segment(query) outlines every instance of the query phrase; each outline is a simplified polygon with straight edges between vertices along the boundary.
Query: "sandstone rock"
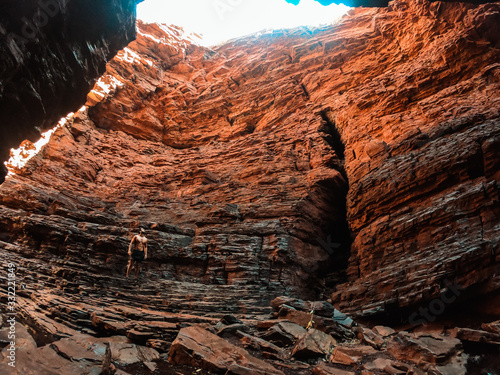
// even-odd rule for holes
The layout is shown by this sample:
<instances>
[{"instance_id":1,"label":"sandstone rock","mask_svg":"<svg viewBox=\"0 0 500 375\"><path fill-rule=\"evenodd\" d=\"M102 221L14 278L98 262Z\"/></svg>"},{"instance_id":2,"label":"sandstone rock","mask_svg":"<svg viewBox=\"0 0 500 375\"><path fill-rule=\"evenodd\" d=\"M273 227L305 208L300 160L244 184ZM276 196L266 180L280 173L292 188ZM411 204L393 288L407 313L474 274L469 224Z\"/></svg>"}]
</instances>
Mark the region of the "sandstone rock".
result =
<instances>
[{"instance_id":1,"label":"sandstone rock","mask_svg":"<svg viewBox=\"0 0 500 375\"><path fill-rule=\"evenodd\" d=\"M55 373L66 375L81 373L92 373L99 374L101 370L100 366L95 365L94 359L98 359L89 355L80 358L79 363L74 363L66 358L62 357L49 345L37 348L37 344L33 338L29 333L26 327L16 322L15 359L14 367L9 365L13 361L9 358L10 354L10 344L3 348L0 357L0 371L2 374L37 375L51 375ZM5 335L5 328L3 328L0 335ZM92 357L92 360L85 359Z\"/></svg>"},{"instance_id":2,"label":"sandstone rock","mask_svg":"<svg viewBox=\"0 0 500 375\"><path fill-rule=\"evenodd\" d=\"M351 331L342 326L338 323L332 319L325 318L317 316L313 316L314 325L312 326L316 329L326 332L339 339L353 338L354 334ZM286 319L299 325L306 328L311 320L311 314L305 312L299 311L294 310L293 308L289 308L285 305L279 310L280 318Z\"/></svg>"},{"instance_id":3,"label":"sandstone rock","mask_svg":"<svg viewBox=\"0 0 500 375\"><path fill-rule=\"evenodd\" d=\"M4 327L0 329L0 342L3 346L8 344L13 340L9 338L9 333L14 333L17 341L19 339L26 340L27 343L29 343L29 346L35 347L37 346L35 341L31 335L26 327L18 322L16 322L14 326L13 332L10 325L8 324Z\"/></svg>"},{"instance_id":4,"label":"sandstone rock","mask_svg":"<svg viewBox=\"0 0 500 375\"><path fill-rule=\"evenodd\" d=\"M103 360L106 352L106 345L102 342L95 342L93 337L86 335L81 335L79 336L63 339L53 343L51 347L57 352L57 354L74 362L84 361L95 362Z\"/></svg>"},{"instance_id":5,"label":"sandstone rock","mask_svg":"<svg viewBox=\"0 0 500 375\"><path fill-rule=\"evenodd\" d=\"M450 331L450 336L465 341L495 345L500 345L500 333L494 333L485 331L469 329L470 328L455 328Z\"/></svg>"},{"instance_id":6,"label":"sandstone rock","mask_svg":"<svg viewBox=\"0 0 500 375\"><path fill-rule=\"evenodd\" d=\"M51 347L55 349L58 354L73 361L79 362L84 361L102 361L106 352L106 343L109 343L113 362L123 366L141 362L148 362L159 358L159 354L155 349L135 345L129 342L126 337L116 336L104 339L98 339L88 335L81 334L73 337L60 340L51 344Z\"/></svg>"},{"instance_id":7,"label":"sandstone rock","mask_svg":"<svg viewBox=\"0 0 500 375\"><path fill-rule=\"evenodd\" d=\"M360 340L369 345L375 349L380 349L386 344L384 338L376 333L372 330L367 328L361 327L360 327L355 331L357 331L357 335Z\"/></svg>"},{"instance_id":8,"label":"sandstone rock","mask_svg":"<svg viewBox=\"0 0 500 375\"><path fill-rule=\"evenodd\" d=\"M16 352L16 367L14 368L8 365L6 356L0 364L0 373L16 375L54 375L55 373L63 375L71 375L83 373L98 374L101 372L101 368L92 362L82 361L78 363L74 363L60 356L49 346L45 346L40 348L26 347L21 343Z\"/></svg>"},{"instance_id":9,"label":"sandstone rock","mask_svg":"<svg viewBox=\"0 0 500 375\"><path fill-rule=\"evenodd\" d=\"M259 336L274 343L280 346L287 346L292 345L301 337L307 332L305 328L297 324L285 321L284 321L270 327L270 328Z\"/></svg>"},{"instance_id":10,"label":"sandstone rock","mask_svg":"<svg viewBox=\"0 0 500 375\"><path fill-rule=\"evenodd\" d=\"M147 341L146 345L156 350L160 353L167 353L169 349L171 344L172 343L161 340L155 339L151 339Z\"/></svg>"},{"instance_id":11,"label":"sandstone rock","mask_svg":"<svg viewBox=\"0 0 500 375\"><path fill-rule=\"evenodd\" d=\"M307 372L311 372L312 371L312 367L306 363L298 361L294 362L279 362L275 361L274 364L279 367L289 371L293 373Z\"/></svg>"},{"instance_id":12,"label":"sandstone rock","mask_svg":"<svg viewBox=\"0 0 500 375\"><path fill-rule=\"evenodd\" d=\"M190 327L181 329L177 338L172 344L169 354L169 361L174 364L181 365L188 365L200 367L208 371L213 371L219 373L224 373L228 371L238 374L284 374L267 363L252 356L245 350L235 346L203 329L196 327Z\"/></svg>"},{"instance_id":13,"label":"sandstone rock","mask_svg":"<svg viewBox=\"0 0 500 375\"><path fill-rule=\"evenodd\" d=\"M300 358L317 357L328 355L337 343L335 339L329 335L323 332L316 329L311 329L304 335L298 340L292 352L292 356Z\"/></svg>"},{"instance_id":14,"label":"sandstone rock","mask_svg":"<svg viewBox=\"0 0 500 375\"><path fill-rule=\"evenodd\" d=\"M127 331L126 335L130 340L144 343L153 337L154 337L154 333L153 331L145 330L140 330L132 329Z\"/></svg>"},{"instance_id":15,"label":"sandstone rock","mask_svg":"<svg viewBox=\"0 0 500 375\"><path fill-rule=\"evenodd\" d=\"M381 326L375 326L372 330L374 333L384 338L392 335L396 332L395 330L389 327Z\"/></svg>"},{"instance_id":16,"label":"sandstone rock","mask_svg":"<svg viewBox=\"0 0 500 375\"><path fill-rule=\"evenodd\" d=\"M155 372L157 368L157 367L156 363L152 362L144 362L144 364L151 372Z\"/></svg>"},{"instance_id":17,"label":"sandstone rock","mask_svg":"<svg viewBox=\"0 0 500 375\"><path fill-rule=\"evenodd\" d=\"M387 351L391 353L396 359L405 360L409 360L417 364L426 363L441 365L445 365L461 353L461 344L460 340L451 337L434 335L422 334L417 335L401 332L391 338L387 345Z\"/></svg>"},{"instance_id":18,"label":"sandstone rock","mask_svg":"<svg viewBox=\"0 0 500 375\"><path fill-rule=\"evenodd\" d=\"M464 360L466 361L454 361L454 363L452 363L442 366L432 366L428 369L429 373L429 374L442 375L464 375L468 374L467 367L466 369L465 363L468 361Z\"/></svg>"},{"instance_id":19,"label":"sandstone rock","mask_svg":"<svg viewBox=\"0 0 500 375\"><path fill-rule=\"evenodd\" d=\"M245 347L249 346L255 349L263 351L263 355L269 358L283 359L285 356L285 354L280 347L277 346L272 343L257 337L255 337L240 331L236 332L241 338L240 340Z\"/></svg>"},{"instance_id":20,"label":"sandstone rock","mask_svg":"<svg viewBox=\"0 0 500 375\"><path fill-rule=\"evenodd\" d=\"M382 371L389 374L394 375L403 375L408 373L410 369L410 366L404 363L386 358L381 357L374 360L363 365L365 369L372 371Z\"/></svg>"},{"instance_id":21,"label":"sandstone rock","mask_svg":"<svg viewBox=\"0 0 500 375\"><path fill-rule=\"evenodd\" d=\"M314 311L314 314L324 317L331 318L334 316L335 309L331 304L325 301L305 301L288 297L281 296L276 298L272 301L271 300L271 305L275 311L279 311L283 305L289 306L297 310L302 311L309 313L309 312Z\"/></svg>"},{"instance_id":22,"label":"sandstone rock","mask_svg":"<svg viewBox=\"0 0 500 375\"><path fill-rule=\"evenodd\" d=\"M316 366L312 372L316 375L353 375L356 373L349 371L348 371L341 369L335 368L328 365L324 362L322 362Z\"/></svg>"},{"instance_id":23,"label":"sandstone rock","mask_svg":"<svg viewBox=\"0 0 500 375\"><path fill-rule=\"evenodd\" d=\"M358 362L365 356L372 355L378 352L370 346L352 345L343 345L341 346L336 346L332 353L330 357L330 362L335 363L347 365L354 365Z\"/></svg>"},{"instance_id":24,"label":"sandstone rock","mask_svg":"<svg viewBox=\"0 0 500 375\"><path fill-rule=\"evenodd\" d=\"M495 322L487 323L483 323L482 325L482 329L489 332L496 334L500 334L500 321L493 321Z\"/></svg>"}]
</instances>

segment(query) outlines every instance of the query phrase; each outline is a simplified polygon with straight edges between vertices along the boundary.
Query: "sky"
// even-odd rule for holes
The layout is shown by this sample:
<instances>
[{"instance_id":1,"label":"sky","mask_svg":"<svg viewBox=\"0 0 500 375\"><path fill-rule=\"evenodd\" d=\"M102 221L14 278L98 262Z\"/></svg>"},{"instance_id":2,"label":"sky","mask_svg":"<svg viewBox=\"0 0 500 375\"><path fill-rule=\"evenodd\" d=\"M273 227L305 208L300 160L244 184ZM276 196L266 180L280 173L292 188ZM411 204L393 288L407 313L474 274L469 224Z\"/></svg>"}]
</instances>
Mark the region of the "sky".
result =
<instances>
[{"instance_id":1,"label":"sky","mask_svg":"<svg viewBox=\"0 0 500 375\"><path fill-rule=\"evenodd\" d=\"M291 4L284 0L150 0L146 0L138 5L138 18L148 23L157 22L182 26L187 33L195 32L204 36L200 44L207 46L215 45L234 38L250 34L266 29L290 28L300 26L317 26L323 24L331 24L340 18L349 8L343 5L336 5L324 6L313 0L301 0L298 6Z\"/></svg>"}]
</instances>

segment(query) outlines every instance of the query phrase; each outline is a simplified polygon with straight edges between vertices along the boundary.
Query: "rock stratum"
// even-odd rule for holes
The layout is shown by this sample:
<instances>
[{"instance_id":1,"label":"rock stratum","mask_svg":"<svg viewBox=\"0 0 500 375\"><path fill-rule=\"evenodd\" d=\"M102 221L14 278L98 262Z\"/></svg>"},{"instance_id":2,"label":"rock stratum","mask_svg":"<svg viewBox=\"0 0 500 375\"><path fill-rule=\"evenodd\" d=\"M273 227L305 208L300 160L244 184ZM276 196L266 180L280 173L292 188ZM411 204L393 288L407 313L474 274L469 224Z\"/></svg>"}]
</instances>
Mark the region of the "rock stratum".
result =
<instances>
[{"instance_id":1,"label":"rock stratum","mask_svg":"<svg viewBox=\"0 0 500 375\"><path fill-rule=\"evenodd\" d=\"M329 320L318 322L305 336L295 327L282 338L284 329L261 323L271 314L270 300L283 294L310 300L329 299L337 309L357 319L388 319L395 323L433 322L444 310L429 317L418 308L431 306L455 289L458 302L479 298L480 316L498 317L499 219L500 4L481 5L419 1L393 1L387 9L354 9L335 26L274 31L239 39L211 49L199 46L179 28L138 23L138 38L115 57L87 99L87 105L56 130L47 146L0 186L0 250L4 259L17 266L19 313L40 345L71 338L111 336L166 351L173 341L170 362L223 372L254 373L262 360L239 350L243 362L229 362L219 355L187 355L201 350L199 340L219 348L217 337L235 333L239 341L285 365L275 372L311 373L312 368L283 360L291 357L276 348L275 332L294 358L327 356L334 345L355 337L370 348L337 349L346 366L378 350L386 360L399 361L416 357L418 371L397 363L363 361L365 371L397 373L466 373L429 370L430 366L465 370L461 343L481 342L496 346L496 328L483 329L477 317L474 325L429 338L422 333L379 334L359 328L343 330ZM146 275L138 284L124 278L128 243L139 227L146 228L150 252ZM275 311L275 317L306 327L309 315L285 304ZM218 324L229 312L242 321ZM342 373L327 368L314 368L316 374ZM215 337L189 326L194 324L215 333ZM256 335L253 329L270 330Z\"/></svg>"}]
</instances>

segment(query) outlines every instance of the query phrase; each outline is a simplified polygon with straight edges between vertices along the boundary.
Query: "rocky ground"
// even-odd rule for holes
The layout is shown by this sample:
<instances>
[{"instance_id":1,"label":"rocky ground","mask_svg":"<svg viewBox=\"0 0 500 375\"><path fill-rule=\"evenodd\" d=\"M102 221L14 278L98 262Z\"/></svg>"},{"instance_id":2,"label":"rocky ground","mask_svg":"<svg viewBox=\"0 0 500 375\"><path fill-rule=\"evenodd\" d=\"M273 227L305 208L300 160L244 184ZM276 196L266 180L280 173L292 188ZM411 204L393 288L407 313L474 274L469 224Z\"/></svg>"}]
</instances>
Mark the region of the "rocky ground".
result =
<instances>
[{"instance_id":1,"label":"rocky ground","mask_svg":"<svg viewBox=\"0 0 500 375\"><path fill-rule=\"evenodd\" d=\"M355 9L337 25L314 29L282 30L244 38L210 49L199 46L179 28L138 23L138 38L108 64L107 72L88 96L87 105L56 130L49 143L22 168L9 167L16 173L0 186L0 252L3 260L16 265L17 301L18 326L28 367L18 372L74 373L76 363L82 372L100 373L109 361L118 370L133 373L153 371L258 373L459 374L497 371L499 302L499 171L500 8L498 3L480 5L418 1L393 1L387 9ZM128 243L139 227L145 228L150 254L142 280L124 279ZM0 300L7 302L7 276L2 275ZM358 323L336 321L346 313ZM106 355L106 342L110 342L111 358Z\"/></svg>"},{"instance_id":2,"label":"rocky ground","mask_svg":"<svg viewBox=\"0 0 500 375\"><path fill-rule=\"evenodd\" d=\"M106 287L94 290L96 305L92 307L60 296L38 294L37 305L26 306L23 297L20 303L24 310L54 307L65 312L68 316L56 313L50 318L31 312L29 326L15 323L16 345L15 368L9 367L9 333L13 329L8 321L3 322L4 328L0 329L0 343L4 344L0 366L2 373L15 374L215 374L314 374L318 375L423 374L449 375L470 374L497 374L500 363L497 355L500 342L500 321L484 324L481 329L420 327L411 332L380 326L369 327L357 323L325 301L310 302L286 297L278 297L271 302L272 312L264 316L266 308L241 314L227 314L216 318L225 308L219 306L215 314L203 312L207 307L189 284L176 285L169 283L161 287L170 289L168 299L173 305L161 310L150 311L151 303L141 306L120 306L104 296ZM187 309L193 314L165 312L183 308L174 298L184 297L186 288L193 292L193 298L199 298L197 307L191 306ZM123 282L124 289L146 295L149 288L140 287L141 282ZM58 323L61 318L79 331Z\"/></svg>"}]
</instances>

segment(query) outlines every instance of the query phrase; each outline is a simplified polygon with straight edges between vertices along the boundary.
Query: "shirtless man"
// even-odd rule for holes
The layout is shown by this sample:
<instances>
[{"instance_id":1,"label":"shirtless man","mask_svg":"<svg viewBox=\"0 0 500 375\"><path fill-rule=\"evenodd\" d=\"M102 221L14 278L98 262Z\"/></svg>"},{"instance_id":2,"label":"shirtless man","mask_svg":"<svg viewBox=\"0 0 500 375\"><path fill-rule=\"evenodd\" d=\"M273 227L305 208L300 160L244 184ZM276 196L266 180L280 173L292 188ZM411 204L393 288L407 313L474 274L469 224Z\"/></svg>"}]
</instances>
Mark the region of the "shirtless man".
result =
<instances>
[{"instance_id":1,"label":"shirtless man","mask_svg":"<svg viewBox=\"0 0 500 375\"><path fill-rule=\"evenodd\" d=\"M140 270L140 263L148 258L147 241L143 228L141 228L139 234L134 236L130 243L128 251L129 261L126 275L128 279L132 267L135 267L135 278L137 278L139 274Z\"/></svg>"}]
</instances>

